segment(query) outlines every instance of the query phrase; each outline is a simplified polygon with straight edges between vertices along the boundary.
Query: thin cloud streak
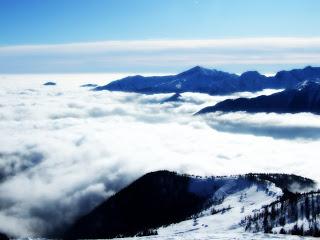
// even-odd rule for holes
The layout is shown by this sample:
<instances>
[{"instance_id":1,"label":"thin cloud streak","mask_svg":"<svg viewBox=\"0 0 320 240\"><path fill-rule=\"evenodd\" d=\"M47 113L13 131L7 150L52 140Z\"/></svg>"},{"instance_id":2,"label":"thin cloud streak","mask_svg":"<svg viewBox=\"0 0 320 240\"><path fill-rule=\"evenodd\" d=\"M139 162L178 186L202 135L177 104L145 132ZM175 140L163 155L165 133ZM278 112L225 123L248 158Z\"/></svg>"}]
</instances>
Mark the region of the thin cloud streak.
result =
<instances>
[{"instance_id":1,"label":"thin cloud streak","mask_svg":"<svg viewBox=\"0 0 320 240\"><path fill-rule=\"evenodd\" d=\"M10 53L8 54L17 53L33 53L45 51L55 53L59 52L68 53L77 52L75 53L85 52L116 51L137 51L150 50L154 51L157 50L161 51L165 50L182 49L219 48L237 48L244 47L249 49L256 48L260 49L271 48L282 48L286 49L295 48L320 48L320 37L300 38L292 38L284 37L272 38L268 38L235 38L219 39L197 40L140 40L106 41L99 42L77 43L42 45L28 45L6 46L0 47L0 54Z\"/></svg>"},{"instance_id":2,"label":"thin cloud streak","mask_svg":"<svg viewBox=\"0 0 320 240\"><path fill-rule=\"evenodd\" d=\"M238 38L199 40L147 40L125 41L114 41L44 45L34 45L0 46L0 72L82 72L87 71L91 72L112 71L138 71L142 72L149 71L161 71L165 70L170 71L187 68L194 65L217 66L230 68L234 71L238 71L239 65L249 65L248 68L260 68L264 65L272 65L276 64L285 65L314 65L320 63L320 37L314 37L312 38Z\"/></svg>"}]
</instances>

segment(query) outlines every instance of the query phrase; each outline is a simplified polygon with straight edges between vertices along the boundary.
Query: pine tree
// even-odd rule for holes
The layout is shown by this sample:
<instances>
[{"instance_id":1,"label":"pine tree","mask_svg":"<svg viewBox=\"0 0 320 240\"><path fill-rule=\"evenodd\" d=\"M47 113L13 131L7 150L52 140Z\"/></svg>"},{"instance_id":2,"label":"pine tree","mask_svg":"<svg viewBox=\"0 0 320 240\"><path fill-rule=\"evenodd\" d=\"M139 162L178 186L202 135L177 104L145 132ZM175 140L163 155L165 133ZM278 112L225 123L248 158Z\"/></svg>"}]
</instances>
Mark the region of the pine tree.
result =
<instances>
[{"instance_id":1,"label":"pine tree","mask_svg":"<svg viewBox=\"0 0 320 240\"><path fill-rule=\"evenodd\" d=\"M310 210L309 197L307 196L305 196L305 216L309 221L310 215Z\"/></svg>"}]
</instances>

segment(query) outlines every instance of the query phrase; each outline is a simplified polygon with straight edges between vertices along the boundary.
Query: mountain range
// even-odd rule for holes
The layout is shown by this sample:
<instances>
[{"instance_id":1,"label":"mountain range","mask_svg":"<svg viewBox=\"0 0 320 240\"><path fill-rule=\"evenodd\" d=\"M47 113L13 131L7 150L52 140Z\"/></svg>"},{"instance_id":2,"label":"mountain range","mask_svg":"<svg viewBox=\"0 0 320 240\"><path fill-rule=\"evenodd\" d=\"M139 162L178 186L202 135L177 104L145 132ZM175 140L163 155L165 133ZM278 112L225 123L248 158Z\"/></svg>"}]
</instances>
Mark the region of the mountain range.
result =
<instances>
[{"instance_id":1,"label":"mountain range","mask_svg":"<svg viewBox=\"0 0 320 240\"><path fill-rule=\"evenodd\" d=\"M197 66L176 75L146 77L139 75L131 76L118 80L112 82L106 85L97 87L93 90L99 91L102 90L117 91L132 92L148 94L165 93L174 93L193 92L204 93L212 95L220 95L243 91L253 92L262 90L267 88L272 89L288 89L293 88L298 84L306 80L312 80L317 81L320 77L320 67L313 67L309 66L302 69L295 69L288 71L279 71L275 76L269 77L263 75L256 71L247 71L240 75Z\"/></svg>"},{"instance_id":2,"label":"mountain range","mask_svg":"<svg viewBox=\"0 0 320 240\"><path fill-rule=\"evenodd\" d=\"M228 99L218 103L216 105L207 107L201 110L196 114L201 114L218 111L227 112L244 111L252 113L263 112L288 113L309 112L313 113L318 114L320 113L320 83L312 81L305 81L300 83L293 89L289 89L276 93L266 96L264 95L253 98L248 98Z\"/></svg>"}]
</instances>

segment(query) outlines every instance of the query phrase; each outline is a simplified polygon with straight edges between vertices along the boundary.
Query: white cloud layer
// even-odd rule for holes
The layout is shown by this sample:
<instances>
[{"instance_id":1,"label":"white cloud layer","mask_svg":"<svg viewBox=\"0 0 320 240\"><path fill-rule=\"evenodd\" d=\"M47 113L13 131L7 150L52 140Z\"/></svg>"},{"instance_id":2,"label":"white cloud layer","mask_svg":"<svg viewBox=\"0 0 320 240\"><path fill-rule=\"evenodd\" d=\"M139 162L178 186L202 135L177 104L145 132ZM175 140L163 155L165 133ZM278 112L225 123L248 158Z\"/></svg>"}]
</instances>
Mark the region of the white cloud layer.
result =
<instances>
[{"instance_id":1,"label":"white cloud layer","mask_svg":"<svg viewBox=\"0 0 320 240\"><path fill-rule=\"evenodd\" d=\"M198 65L221 67L236 72L240 70L255 69L266 71L276 64L286 66L303 66L307 64L319 64L320 60L320 37L306 38L294 38L284 37L272 38L238 38L198 40L137 40L78 43L43 45L0 46L0 72L82 72L87 71L91 72L100 71L157 71L161 72L182 70L191 66Z\"/></svg>"},{"instance_id":2,"label":"white cloud layer","mask_svg":"<svg viewBox=\"0 0 320 240\"><path fill-rule=\"evenodd\" d=\"M144 95L114 92L93 92L79 86L85 83L94 83L111 80L105 75L77 77L48 75L10 76L1 76L0 87L0 133L2 137L0 147L0 231L21 236L40 236L61 230L78 216L86 212L134 179L149 171L163 169L205 175L220 175L253 172L284 172L298 174L320 180L319 173L318 152L320 141L316 136L305 136L301 130L311 128L316 132L320 132L319 117L311 114L284 115L270 114L259 114L253 115L242 113L209 115L204 117L193 117L192 114L205 106L213 104L227 97L216 97L203 94L183 93L184 103L160 103L171 94ZM285 135L280 136L267 130L271 128L291 132L290 136ZM57 86L41 86L47 80L57 81ZM241 93L230 97L254 95L250 93Z\"/></svg>"}]
</instances>

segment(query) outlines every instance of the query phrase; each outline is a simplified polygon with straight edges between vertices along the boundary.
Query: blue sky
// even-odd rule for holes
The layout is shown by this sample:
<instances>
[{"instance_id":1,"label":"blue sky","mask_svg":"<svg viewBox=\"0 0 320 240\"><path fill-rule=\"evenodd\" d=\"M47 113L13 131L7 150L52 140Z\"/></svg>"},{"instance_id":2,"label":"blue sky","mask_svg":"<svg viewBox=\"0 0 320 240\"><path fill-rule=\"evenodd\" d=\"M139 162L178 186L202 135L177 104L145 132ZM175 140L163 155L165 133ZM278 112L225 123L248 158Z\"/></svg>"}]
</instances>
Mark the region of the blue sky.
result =
<instances>
[{"instance_id":1,"label":"blue sky","mask_svg":"<svg viewBox=\"0 0 320 240\"><path fill-rule=\"evenodd\" d=\"M23 45L41 45L85 43L114 41L187 40L238 39L257 38L300 38L307 39L320 37L320 30L318 26L320 22L320 1L314 0L181 0L66 0L0 0L0 65L0 72L41 72L126 71L178 71L196 63L191 61L187 64L165 66L165 64L157 64L154 54L154 64L150 67L150 56L152 52L147 53L149 66L145 66L141 58L145 58L146 50L142 49L140 59L141 64L118 66L113 69L109 62L109 67L97 67L92 59L86 62L92 67L84 64L70 64L69 56L47 54L46 49L42 49L40 58L33 59L34 53L23 54L9 53L7 48L3 54L5 47L15 47ZM302 59L296 63L289 62L273 63L268 60L268 64L262 63L255 64L251 61L248 68L256 68L262 71L271 71L282 66L288 68L301 65L314 64L318 63L318 56L314 56L308 58L304 55ZM213 67L217 65L222 69L240 71L248 64L241 64L224 61L224 63L210 62L207 58L203 65ZM299 49L300 53L311 52L312 44ZM52 63L67 61L60 68ZM116 55L120 62L120 54L123 58L127 54L123 51ZM317 45L314 52L319 53ZM203 57L203 49L199 49L201 53ZM107 53L104 57L111 57ZM164 54L170 58L169 53ZM191 52L185 52L186 56ZM287 51L292 53L292 49ZM197 59L202 59L199 55Z\"/></svg>"}]
</instances>

